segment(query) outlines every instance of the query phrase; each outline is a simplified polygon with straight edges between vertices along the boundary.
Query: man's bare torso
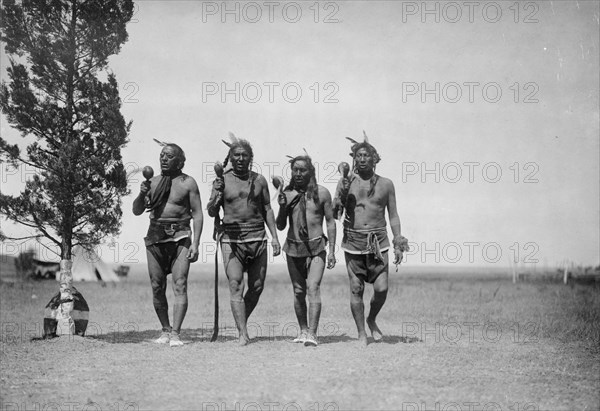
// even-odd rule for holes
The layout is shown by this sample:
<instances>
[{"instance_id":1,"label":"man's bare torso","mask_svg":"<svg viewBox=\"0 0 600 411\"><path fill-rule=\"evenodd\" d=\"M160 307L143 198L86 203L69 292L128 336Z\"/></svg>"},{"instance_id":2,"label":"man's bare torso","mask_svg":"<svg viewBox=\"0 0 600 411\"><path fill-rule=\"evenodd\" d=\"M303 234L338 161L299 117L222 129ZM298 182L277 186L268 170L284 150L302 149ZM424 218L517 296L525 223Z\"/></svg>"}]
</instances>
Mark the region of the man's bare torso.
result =
<instances>
[{"instance_id":1,"label":"man's bare torso","mask_svg":"<svg viewBox=\"0 0 600 411\"><path fill-rule=\"evenodd\" d=\"M189 197L190 191L190 185L194 179L186 174L182 174L172 179L170 194L166 204L162 210L159 217L156 218L156 210L153 210L150 215L151 219L157 219L157 221L171 222L183 220L191 218L191 209ZM156 176L151 179L150 197L153 195L162 176Z\"/></svg>"},{"instance_id":2,"label":"man's bare torso","mask_svg":"<svg viewBox=\"0 0 600 411\"><path fill-rule=\"evenodd\" d=\"M319 190L319 202L317 203L312 199L306 198L306 214L308 233L310 239L320 237L323 233L324 206L326 195L326 190L323 186L318 186ZM299 207L295 206L291 212L292 220L288 234L288 238L300 239L298 223L299 219ZM284 192L288 205L298 195L298 191L294 190Z\"/></svg>"},{"instance_id":3,"label":"man's bare torso","mask_svg":"<svg viewBox=\"0 0 600 411\"><path fill-rule=\"evenodd\" d=\"M263 191L266 181L262 176L252 172L248 179L241 179L231 172L224 175L223 207L224 211L224 215L223 222L227 224L237 222L242 223L255 221L264 219L262 214L263 206ZM250 196L251 182L254 178L253 192Z\"/></svg>"},{"instance_id":4,"label":"man's bare torso","mask_svg":"<svg viewBox=\"0 0 600 411\"><path fill-rule=\"evenodd\" d=\"M346 203L346 214L345 225L350 228L355 229L368 229L382 227L386 226L385 211L388 204L391 187L391 182L389 179L379 176L373 195L369 198L368 193L370 189L370 179L364 180L356 174L350 185Z\"/></svg>"}]
</instances>

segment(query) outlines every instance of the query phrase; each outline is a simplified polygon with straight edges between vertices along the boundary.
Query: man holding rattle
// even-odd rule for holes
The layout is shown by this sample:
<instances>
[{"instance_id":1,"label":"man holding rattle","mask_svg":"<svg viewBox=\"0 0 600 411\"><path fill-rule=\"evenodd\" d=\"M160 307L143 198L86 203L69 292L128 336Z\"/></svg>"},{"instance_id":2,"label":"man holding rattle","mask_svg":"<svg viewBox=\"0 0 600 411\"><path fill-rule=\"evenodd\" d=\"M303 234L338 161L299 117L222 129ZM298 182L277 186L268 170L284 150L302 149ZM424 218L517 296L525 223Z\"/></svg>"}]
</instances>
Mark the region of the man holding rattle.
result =
<instances>
[{"instance_id":1,"label":"man holding rattle","mask_svg":"<svg viewBox=\"0 0 600 411\"><path fill-rule=\"evenodd\" d=\"M224 210L223 222L219 235L226 274L229 282L231 308L239 334L239 345L247 345L250 341L247 329L247 321L257 304L263 289L267 268L267 240L265 223L271 235L274 257L280 254L280 245L277 238L274 215L270 205L270 199L267 181L263 176L251 170L253 151L249 142L230 133L231 143L223 142L230 148L223 165L225 168L230 161L232 167L224 172L223 177L217 177L214 182L211 197L208 204L208 214L212 217L218 216L220 207ZM244 295L244 272L248 273L247 281L248 289Z\"/></svg>"},{"instance_id":2,"label":"man holding rattle","mask_svg":"<svg viewBox=\"0 0 600 411\"><path fill-rule=\"evenodd\" d=\"M370 144L365 133L363 143L347 138L353 143L350 154L353 159L352 174L348 177L344 176L339 182L334 203L336 216L345 207L344 226L344 236L340 247L344 250L351 294L351 311L357 327L359 343L363 347L367 347L367 338L365 326L363 295L365 282L373 284L374 293L370 303L370 309L366 322L375 341L382 341L383 335L376 322L376 318L386 300L388 289L388 251L390 244L387 234L385 211L387 211L393 235L394 264L399 264L403 257L403 252L408 250L407 240L401 234L401 227L396 205L395 189L392 181L375 173L376 164L381 160L376 148Z\"/></svg>"},{"instance_id":3,"label":"man holding rattle","mask_svg":"<svg viewBox=\"0 0 600 411\"><path fill-rule=\"evenodd\" d=\"M133 203L133 213L140 216L146 209L150 214L150 226L145 241L147 253L148 267L153 293L153 304L162 327L162 335L154 342L163 344L169 343L171 347L183 345L179 334L188 307L187 290L187 280L190 263L197 261L200 236L203 228L203 218L201 200L196 180L181 172L185 162L185 154L178 145L161 143L163 148L160 154L161 176L152 177L153 172L151 168L145 169L144 174L148 179L141 184L140 192ZM166 292L168 274L172 274L175 302L173 312L173 326L170 325ZM189 225L193 219L193 231Z\"/></svg>"},{"instance_id":4,"label":"man holding rattle","mask_svg":"<svg viewBox=\"0 0 600 411\"><path fill-rule=\"evenodd\" d=\"M288 186L283 189L283 180L276 180L279 188L278 202L280 207L276 222L278 230L284 230L288 218L290 226L283 249L287 256L287 266L294 290L294 308L300 328L300 334L294 341L309 346L317 346L317 332L321 309L320 285L325 267L327 240L323 232L323 223L325 219L329 238L327 261L327 268L332 269L335 265L335 249L336 229L333 215L331 195L327 189L316 182L315 170L311 158L307 155L298 156L291 159L292 178ZM309 301L308 320L306 300L307 292Z\"/></svg>"}]
</instances>

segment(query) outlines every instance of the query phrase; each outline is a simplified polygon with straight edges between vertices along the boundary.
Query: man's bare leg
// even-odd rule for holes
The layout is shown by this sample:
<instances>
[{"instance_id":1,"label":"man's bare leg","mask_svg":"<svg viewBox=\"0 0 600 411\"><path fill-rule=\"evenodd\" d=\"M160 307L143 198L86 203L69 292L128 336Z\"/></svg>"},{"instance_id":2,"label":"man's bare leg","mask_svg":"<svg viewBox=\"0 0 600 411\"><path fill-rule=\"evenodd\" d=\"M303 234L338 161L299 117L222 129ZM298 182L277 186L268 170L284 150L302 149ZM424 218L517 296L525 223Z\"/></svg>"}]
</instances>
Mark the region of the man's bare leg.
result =
<instances>
[{"instance_id":1,"label":"man's bare leg","mask_svg":"<svg viewBox=\"0 0 600 411\"><path fill-rule=\"evenodd\" d=\"M156 313L161 324L162 330L164 332L170 333L172 328L171 327L168 314L168 304L166 296L167 281L166 280L166 274L164 274L162 269L151 253L147 251L148 268L153 295L153 305Z\"/></svg>"},{"instance_id":2,"label":"man's bare leg","mask_svg":"<svg viewBox=\"0 0 600 411\"><path fill-rule=\"evenodd\" d=\"M374 293L370 303L370 311L366 321L374 341L378 342L382 340L383 336L375 321L378 314L386 301L388 290L388 273L386 268L386 271L380 274L375 281L373 285L374 289Z\"/></svg>"},{"instance_id":3,"label":"man's bare leg","mask_svg":"<svg viewBox=\"0 0 600 411\"><path fill-rule=\"evenodd\" d=\"M251 265L248 268L248 289L244 297L246 321L250 317L256 306L262 293L266 276L268 258L266 248L261 255L253 261Z\"/></svg>"},{"instance_id":4,"label":"man's bare leg","mask_svg":"<svg viewBox=\"0 0 600 411\"><path fill-rule=\"evenodd\" d=\"M353 256L347 253L345 253L348 272L351 297L350 305L352 314L356 324L358 333L358 339L360 347L366 347L368 343L365 328L364 305L363 301L364 287L364 281L356 276L348 265Z\"/></svg>"},{"instance_id":5,"label":"man's bare leg","mask_svg":"<svg viewBox=\"0 0 600 411\"><path fill-rule=\"evenodd\" d=\"M308 331L306 296L307 287L304 276L306 268L306 258L296 258L288 256L287 261L288 270L293 287L294 295L294 309L300 329L300 334L296 341L300 342L304 342L304 336Z\"/></svg>"},{"instance_id":6,"label":"man's bare leg","mask_svg":"<svg viewBox=\"0 0 600 411\"><path fill-rule=\"evenodd\" d=\"M325 258L326 254L324 251L317 256L313 257L309 269L307 281L307 285L309 305L309 337L312 340L308 341L308 345L316 345L317 339L316 341L321 310L321 305L320 286L325 268Z\"/></svg>"},{"instance_id":7,"label":"man's bare leg","mask_svg":"<svg viewBox=\"0 0 600 411\"><path fill-rule=\"evenodd\" d=\"M230 259L225 263L225 269L229 284L230 296L230 305L239 334L239 344L242 346L248 344L249 340L246 321L245 304L243 298L242 298L244 286L243 279L243 267L240 261L234 256L230 255L225 257ZM223 250L224 250L230 246L225 243Z\"/></svg>"},{"instance_id":8,"label":"man's bare leg","mask_svg":"<svg viewBox=\"0 0 600 411\"><path fill-rule=\"evenodd\" d=\"M187 282L190 263L187 257L188 247L180 246L177 249L178 256L172 268L172 273L173 287L175 299L174 306L174 311L173 332L179 334L188 308Z\"/></svg>"}]
</instances>

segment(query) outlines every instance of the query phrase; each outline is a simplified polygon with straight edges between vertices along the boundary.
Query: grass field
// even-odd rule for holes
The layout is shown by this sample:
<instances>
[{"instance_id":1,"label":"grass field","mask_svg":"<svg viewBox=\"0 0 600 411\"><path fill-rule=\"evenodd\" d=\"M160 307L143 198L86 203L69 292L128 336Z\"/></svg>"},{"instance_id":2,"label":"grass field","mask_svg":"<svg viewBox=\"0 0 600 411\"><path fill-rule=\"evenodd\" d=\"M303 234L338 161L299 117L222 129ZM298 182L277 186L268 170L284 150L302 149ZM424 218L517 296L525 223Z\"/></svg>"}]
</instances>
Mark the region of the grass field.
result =
<instances>
[{"instance_id":1,"label":"grass field","mask_svg":"<svg viewBox=\"0 0 600 411\"><path fill-rule=\"evenodd\" d=\"M508 277L468 274L410 274L405 270L390 273L391 285L388 299L378 323L386 335L382 343L370 343L366 349L359 349L349 306L348 286L343 265L327 272L322 284L323 311L321 319L319 348L307 348L289 342L297 333L290 282L283 266L270 266L264 294L250 322L251 345L238 348L225 282L221 277L220 339L211 344L213 307L211 270L197 267L190 275L189 308L183 329L184 348L171 348L150 343L158 334L158 323L152 307L150 287L142 266L133 268L127 280L118 284L81 283L76 285L92 307L87 337L63 337L52 340L31 340L42 335L43 307L58 289L54 281L1 284L0 402L2 410L88 409L117 410L151 409L328 410L342 409L469 410L600 409L600 289L587 286L566 287L556 283L511 283Z\"/></svg>"}]
</instances>

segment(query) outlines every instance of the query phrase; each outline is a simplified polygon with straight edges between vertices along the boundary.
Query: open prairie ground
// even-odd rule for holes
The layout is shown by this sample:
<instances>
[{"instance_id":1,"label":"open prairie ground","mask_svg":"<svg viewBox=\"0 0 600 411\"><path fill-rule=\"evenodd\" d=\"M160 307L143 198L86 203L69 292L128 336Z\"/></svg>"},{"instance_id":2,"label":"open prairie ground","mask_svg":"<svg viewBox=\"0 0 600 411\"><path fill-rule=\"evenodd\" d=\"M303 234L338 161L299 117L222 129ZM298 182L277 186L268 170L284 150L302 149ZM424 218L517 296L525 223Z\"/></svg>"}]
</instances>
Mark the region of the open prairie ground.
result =
<instances>
[{"instance_id":1,"label":"open prairie ground","mask_svg":"<svg viewBox=\"0 0 600 411\"><path fill-rule=\"evenodd\" d=\"M137 409L270 410L400 409L469 410L600 409L600 290L593 286L569 286L548 282L511 283L509 279L488 274L458 273L415 274L402 267L398 273L391 269L389 295L378 322L385 335L382 343L371 342L365 350L356 344L356 332L349 308L349 292L343 264L326 273L321 287L323 308L319 330L320 345L313 349L291 342L298 330L293 310L292 290L285 266L274 265L269 268L265 290L250 320L251 345L238 347L223 273L220 282L220 335L217 342L211 343L213 312L213 274L210 266L195 266L190 274L188 311L182 333L185 345L177 349L152 343L160 328L152 306L151 290L143 265L133 267L128 278L119 284L79 283L75 285L90 304L90 320L86 337L64 337L41 341L44 306L58 289L55 281L1 283L0 401L2 410L133 410ZM373 291L367 287L365 302ZM172 301L171 283L167 294Z\"/></svg>"}]
</instances>

